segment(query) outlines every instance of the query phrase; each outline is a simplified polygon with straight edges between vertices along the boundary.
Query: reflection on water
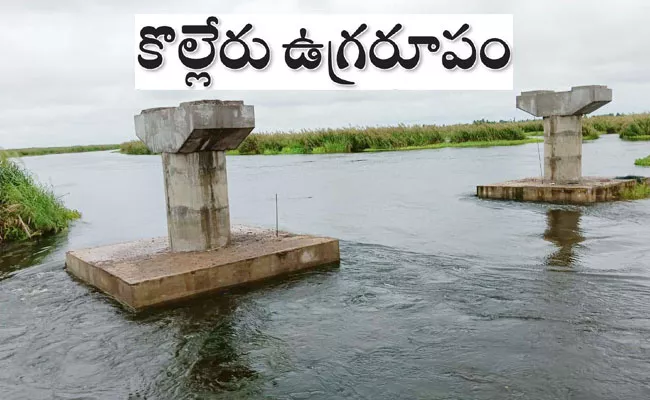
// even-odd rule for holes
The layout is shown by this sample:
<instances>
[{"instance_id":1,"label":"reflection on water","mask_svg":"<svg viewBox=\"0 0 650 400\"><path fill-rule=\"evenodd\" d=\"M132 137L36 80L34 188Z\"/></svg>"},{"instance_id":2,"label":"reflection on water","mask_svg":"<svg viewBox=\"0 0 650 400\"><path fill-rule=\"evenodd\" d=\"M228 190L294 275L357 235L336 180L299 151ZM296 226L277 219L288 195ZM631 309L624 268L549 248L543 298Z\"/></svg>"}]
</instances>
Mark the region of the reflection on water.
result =
<instances>
[{"instance_id":1,"label":"reflection on water","mask_svg":"<svg viewBox=\"0 0 650 400\"><path fill-rule=\"evenodd\" d=\"M182 338L178 343L176 353L178 365L186 368L186 383L194 392L213 392L238 390L248 380L255 378L256 374L246 362L241 351L236 345L242 338L238 338L237 325L237 303L236 298L226 297L221 301L209 301L203 304L197 304L185 310L183 322L179 328L179 333Z\"/></svg>"},{"instance_id":2,"label":"reflection on water","mask_svg":"<svg viewBox=\"0 0 650 400\"><path fill-rule=\"evenodd\" d=\"M576 245L584 241L585 239L580 228L580 222L582 211L578 209L573 210L563 209L552 209L547 212L547 228L544 234L544 239L555 244L558 248L558 250L546 258L546 265L554 267L572 267L578 260L576 253Z\"/></svg>"},{"instance_id":3,"label":"reflection on water","mask_svg":"<svg viewBox=\"0 0 650 400\"><path fill-rule=\"evenodd\" d=\"M41 263L52 251L61 246L67 241L67 233L63 232L59 234L47 236L37 240L5 244L0 245L0 281L9 277L15 272L24 268Z\"/></svg>"}]
</instances>

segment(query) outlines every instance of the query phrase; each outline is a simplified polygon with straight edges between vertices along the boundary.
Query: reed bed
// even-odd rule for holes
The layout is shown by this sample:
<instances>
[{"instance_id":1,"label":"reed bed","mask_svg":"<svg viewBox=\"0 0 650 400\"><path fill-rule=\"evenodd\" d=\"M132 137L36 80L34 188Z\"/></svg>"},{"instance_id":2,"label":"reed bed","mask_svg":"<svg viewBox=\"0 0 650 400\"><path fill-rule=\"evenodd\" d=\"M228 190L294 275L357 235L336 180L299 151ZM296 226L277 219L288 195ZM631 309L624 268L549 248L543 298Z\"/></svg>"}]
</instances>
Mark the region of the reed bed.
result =
<instances>
[{"instance_id":1,"label":"reed bed","mask_svg":"<svg viewBox=\"0 0 650 400\"><path fill-rule=\"evenodd\" d=\"M237 149L228 154L255 155L347 153L423 149L450 147L481 147L525 144L541 140L543 133L543 123L540 119L524 121L501 121L497 122L478 120L471 124L441 125L403 125L384 127L353 127L268 133L256 133L249 135ZM631 125L641 120L650 118L649 114L625 115L618 114L583 118L583 139L588 140L596 140L603 134L622 133ZM120 151L126 154L151 154L142 141L136 140L121 144Z\"/></svg>"}]
</instances>

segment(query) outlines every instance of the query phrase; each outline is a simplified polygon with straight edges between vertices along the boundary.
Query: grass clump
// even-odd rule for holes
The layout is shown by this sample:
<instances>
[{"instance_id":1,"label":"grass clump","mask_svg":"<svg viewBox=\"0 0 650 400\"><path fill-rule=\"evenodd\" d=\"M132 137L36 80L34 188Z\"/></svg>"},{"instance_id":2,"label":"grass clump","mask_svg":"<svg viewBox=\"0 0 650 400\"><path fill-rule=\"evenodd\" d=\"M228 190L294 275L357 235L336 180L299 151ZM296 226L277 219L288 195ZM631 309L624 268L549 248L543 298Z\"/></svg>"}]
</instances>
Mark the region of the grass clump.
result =
<instances>
[{"instance_id":1,"label":"grass clump","mask_svg":"<svg viewBox=\"0 0 650 400\"><path fill-rule=\"evenodd\" d=\"M649 156L635 160L635 165L640 166L646 167L650 167L650 154Z\"/></svg>"},{"instance_id":2,"label":"grass clump","mask_svg":"<svg viewBox=\"0 0 650 400\"><path fill-rule=\"evenodd\" d=\"M624 140L630 140L634 141L643 140L650 140L650 116L644 116L642 117L638 117L636 118L626 125L620 134L620 138Z\"/></svg>"},{"instance_id":3,"label":"grass clump","mask_svg":"<svg viewBox=\"0 0 650 400\"><path fill-rule=\"evenodd\" d=\"M621 193L621 198L625 200L634 200L645 199L650 197L650 186L646 183L639 183L633 187L624 189Z\"/></svg>"},{"instance_id":4,"label":"grass clump","mask_svg":"<svg viewBox=\"0 0 650 400\"><path fill-rule=\"evenodd\" d=\"M583 124L582 127L582 132L583 140L594 140L599 139L600 135L593 126L587 124Z\"/></svg>"},{"instance_id":5,"label":"grass clump","mask_svg":"<svg viewBox=\"0 0 650 400\"><path fill-rule=\"evenodd\" d=\"M9 158L9 153L1 152L0 157L0 243L7 241L19 241L65 230L71 221L80 218L80 212L66 208L50 189L36 182L30 174L13 160Z\"/></svg>"},{"instance_id":6,"label":"grass clump","mask_svg":"<svg viewBox=\"0 0 650 400\"><path fill-rule=\"evenodd\" d=\"M153 154L146 146L142 141L138 140L131 141L125 142L119 145L120 153L132 155L148 155Z\"/></svg>"}]
</instances>

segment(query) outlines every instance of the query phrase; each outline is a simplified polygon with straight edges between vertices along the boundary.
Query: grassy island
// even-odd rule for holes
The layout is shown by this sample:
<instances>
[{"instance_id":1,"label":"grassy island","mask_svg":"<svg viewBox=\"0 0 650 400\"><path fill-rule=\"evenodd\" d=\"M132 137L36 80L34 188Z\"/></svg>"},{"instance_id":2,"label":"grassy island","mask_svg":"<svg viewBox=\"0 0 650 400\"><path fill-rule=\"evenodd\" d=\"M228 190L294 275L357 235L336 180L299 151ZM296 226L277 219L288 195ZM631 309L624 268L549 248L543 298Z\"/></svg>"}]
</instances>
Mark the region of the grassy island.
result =
<instances>
[{"instance_id":1,"label":"grassy island","mask_svg":"<svg viewBox=\"0 0 650 400\"><path fill-rule=\"evenodd\" d=\"M638 159L635 161L635 165L645 167L650 167L650 154L649 156L642 158Z\"/></svg>"}]
</instances>

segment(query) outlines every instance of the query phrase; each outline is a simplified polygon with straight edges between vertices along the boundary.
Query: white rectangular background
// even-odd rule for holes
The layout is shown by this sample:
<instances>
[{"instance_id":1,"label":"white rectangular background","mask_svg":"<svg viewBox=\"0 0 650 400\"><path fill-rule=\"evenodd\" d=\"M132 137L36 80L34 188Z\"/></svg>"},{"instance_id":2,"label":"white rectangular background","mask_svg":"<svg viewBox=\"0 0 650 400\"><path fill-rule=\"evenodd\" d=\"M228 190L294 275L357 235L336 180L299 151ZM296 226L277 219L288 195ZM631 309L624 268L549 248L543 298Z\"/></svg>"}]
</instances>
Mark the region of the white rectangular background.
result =
<instances>
[{"instance_id":1,"label":"white rectangular background","mask_svg":"<svg viewBox=\"0 0 650 400\"><path fill-rule=\"evenodd\" d=\"M204 70L211 75L212 83L207 89L201 83L189 88L185 82L185 75L192 70L183 65L178 56L179 45L187 36L196 39L199 44L196 58L209 54L209 46L201 40L204 36L182 34L182 25L205 25L209 15L159 15L135 15L134 45L135 87L140 90L513 90L513 15L490 14L482 15L312 15L290 14L285 15L211 14L219 19L219 37L214 43L217 53L214 63ZM403 29L392 38L399 47L403 58L411 58L414 53L413 45L407 43L408 36L436 36L442 45L435 54L426 50L426 45L420 45L420 62L417 68L407 71L398 65L391 70L380 70L369 62L369 49L377 38L376 31L381 29L386 35L397 23L403 25ZM219 50L227 38L226 33L230 29L237 35L247 23L252 23L253 29L243 37L255 59L263 55L262 47L252 41L253 37L263 39L270 47L271 61L265 70L256 70L249 65L240 70L230 70L220 63ZM343 40L341 30L347 30L351 35L363 23L368 24L368 29L358 37L366 51L366 68L358 71L353 65L357 56L356 46L351 43L346 46L347 61L352 65L342 72L335 66L336 74L343 79L356 82L353 86L336 84L330 78L328 72L327 43L331 40L334 56ZM170 26L176 31L176 39L171 43L165 43L161 53L164 57L164 64L156 70L147 70L138 64L138 55L148 56L140 51L140 30L146 26ZM308 30L307 38L323 45L321 66L314 70L294 70L286 66L284 45L298 39L301 27ZM497 71L488 69L481 63L479 53L484 42L491 38L500 38L508 44L512 53L509 66ZM469 39L476 45L477 59L475 67L469 70L446 70L442 64L443 53L451 50L464 59L471 54L471 47L462 41L463 36ZM452 42L442 36L445 29L455 34L465 22L471 26L470 30ZM489 54L495 59L504 54L499 45L491 45ZM237 44L228 46L228 54L236 59L241 53ZM385 45L379 47L381 56L391 55Z\"/></svg>"}]
</instances>

